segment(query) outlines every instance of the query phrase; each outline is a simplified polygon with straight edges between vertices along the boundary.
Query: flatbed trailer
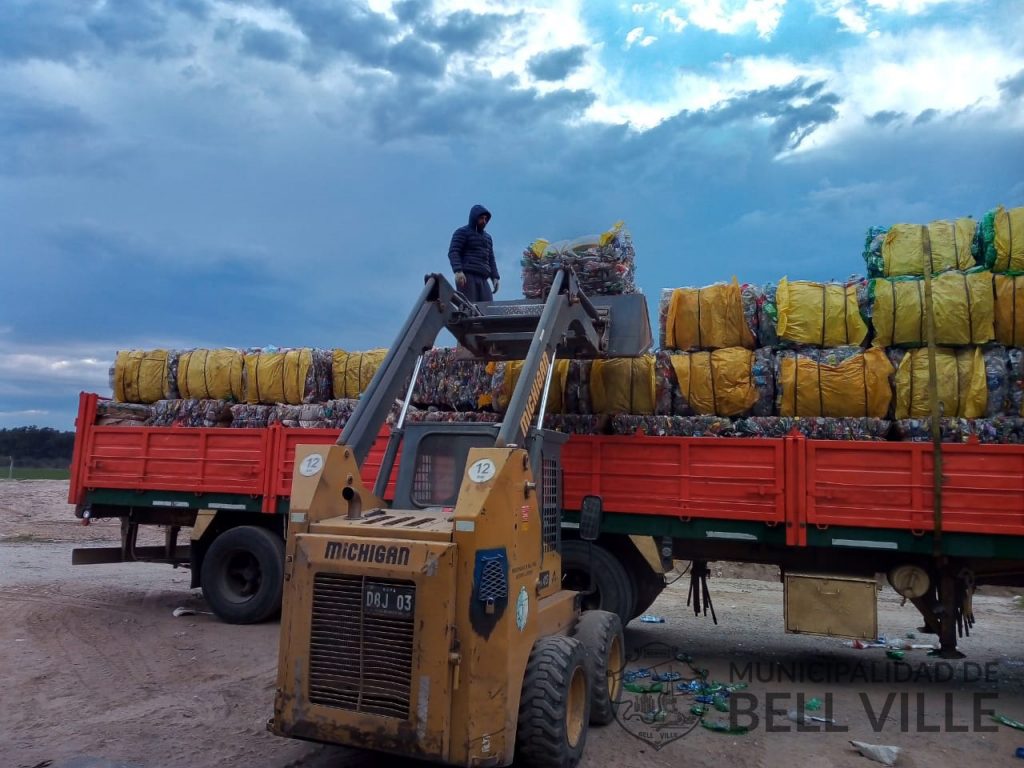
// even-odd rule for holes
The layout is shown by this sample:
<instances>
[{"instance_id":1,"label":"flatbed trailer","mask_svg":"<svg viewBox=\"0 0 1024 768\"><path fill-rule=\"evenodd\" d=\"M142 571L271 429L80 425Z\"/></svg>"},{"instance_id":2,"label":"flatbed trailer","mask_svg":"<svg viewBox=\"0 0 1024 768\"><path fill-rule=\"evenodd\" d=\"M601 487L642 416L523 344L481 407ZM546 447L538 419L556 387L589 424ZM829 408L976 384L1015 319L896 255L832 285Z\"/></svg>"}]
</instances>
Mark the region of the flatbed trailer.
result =
<instances>
[{"instance_id":1,"label":"flatbed trailer","mask_svg":"<svg viewBox=\"0 0 1024 768\"><path fill-rule=\"evenodd\" d=\"M665 584L661 575L676 560L691 560L693 586L707 589L708 561L727 561L778 565L786 587L786 626L791 632L871 638L876 574L888 574L890 584L922 613L927 629L939 635L943 656L956 656L956 640L974 624L970 596L979 584L1024 585L1024 445L946 444L937 452L933 443L813 440L794 433L782 438L695 438L637 435L571 435L562 452L562 476L548 486L564 511L565 577L590 592L589 601L632 620L646 610ZM236 610L217 614L229 621L259 621L275 613L273 594L251 605L252 590L267 590L282 573L268 561L267 547L246 560L243 530L260 529L284 541L296 445L335 443L341 430L286 428L211 428L96 426L98 394L81 393L68 499L81 519L121 518L121 547L75 549L74 563L154 561L192 568L192 585L210 591L235 589ZM584 496L600 495L605 509L601 538L592 547L574 539L572 527ZM389 432L384 429L363 468L363 480L372 484L383 460ZM160 525L167 531L163 546L137 546L139 526ZM829 619L830 608L856 617L843 627ZM221 579L203 578L215 557ZM177 543L181 529L191 529L187 546ZM231 530L232 546L213 544ZM256 567L258 584L246 579Z\"/></svg>"}]
</instances>

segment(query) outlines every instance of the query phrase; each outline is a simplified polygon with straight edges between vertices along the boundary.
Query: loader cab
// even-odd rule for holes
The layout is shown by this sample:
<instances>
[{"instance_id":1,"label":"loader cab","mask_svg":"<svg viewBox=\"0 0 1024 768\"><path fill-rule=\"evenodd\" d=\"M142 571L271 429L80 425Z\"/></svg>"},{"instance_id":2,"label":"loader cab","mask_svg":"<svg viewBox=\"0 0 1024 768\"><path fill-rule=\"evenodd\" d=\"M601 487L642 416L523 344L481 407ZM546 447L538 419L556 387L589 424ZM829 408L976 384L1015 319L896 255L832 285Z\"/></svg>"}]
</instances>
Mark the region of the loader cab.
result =
<instances>
[{"instance_id":1,"label":"loader cab","mask_svg":"<svg viewBox=\"0 0 1024 768\"><path fill-rule=\"evenodd\" d=\"M465 473L468 454L471 448L493 447L499 428L499 424L445 423L416 423L406 425L395 485L393 508L412 510L445 510L455 506ZM535 462L534 475L542 511L542 522L539 532L544 542L544 551L560 550L560 517L562 505L561 447L568 439L568 435L548 430L542 430L533 438L541 440L539 462Z\"/></svg>"}]
</instances>

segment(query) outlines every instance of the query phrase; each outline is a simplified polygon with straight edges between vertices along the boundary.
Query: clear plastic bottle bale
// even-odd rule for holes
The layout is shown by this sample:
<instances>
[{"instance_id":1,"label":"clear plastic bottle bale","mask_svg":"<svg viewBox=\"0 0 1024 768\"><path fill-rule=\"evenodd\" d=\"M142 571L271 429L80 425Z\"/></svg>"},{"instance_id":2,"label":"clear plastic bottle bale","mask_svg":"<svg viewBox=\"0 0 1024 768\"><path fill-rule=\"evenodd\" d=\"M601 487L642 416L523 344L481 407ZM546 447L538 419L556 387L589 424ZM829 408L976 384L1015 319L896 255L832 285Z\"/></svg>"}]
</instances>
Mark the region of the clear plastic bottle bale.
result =
<instances>
[{"instance_id":1,"label":"clear plastic bottle bale","mask_svg":"<svg viewBox=\"0 0 1024 768\"><path fill-rule=\"evenodd\" d=\"M967 270L975 266L979 254L978 239L979 224L968 216L959 219L934 221L927 225L929 240L927 247L924 241L924 226L915 224L896 224L890 227L871 227L866 234L864 256L869 278L904 276L923 276L928 269L933 275L948 270Z\"/></svg>"},{"instance_id":2,"label":"clear plastic bottle bale","mask_svg":"<svg viewBox=\"0 0 1024 768\"><path fill-rule=\"evenodd\" d=\"M986 213L981 222L980 231L981 248L984 264L993 272L999 273L1016 272L1024 272L1024 207L1007 209L1000 205Z\"/></svg>"},{"instance_id":3,"label":"clear plastic bottle bale","mask_svg":"<svg viewBox=\"0 0 1024 768\"><path fill-rule=\"evenodd\" d=\"M795 431L810 439L825 440L885 441L888 437L891 426L890 420L871 417L750 417L736 421L734 429L740 437L782 438Z\"/></svg>"},{"instance_id":4,"label":"clear plastic bottle bale","mask_svg":"<svg viewBox=\"0 0 1024 768\"><path fill-rule=\"evenodd\" d=\"M553 242L543 239L536 240L524 250L521 261L523 290L525 298L542 298L546 296L557 270L563 266L571 266L576 273L581 288L587 295L610 295L636 293L635 274L635 253L631 235L620 220L610 229L602 233Z\"/></svg>"},{"instance_id":5,"label":"clear plastic bottle bale","mask_svg":"<svg viewBox=\"0 0 1024 768\"><path fill-rule=\"evenodd\" d=\"M724 437L733 436L732 420L726 417L710 416L667 416L624 414L617 414L612 417L612 427L615 434L624 435L634 435L640 433L648 436L693 437Z\"/></svg>"}]
</instances>

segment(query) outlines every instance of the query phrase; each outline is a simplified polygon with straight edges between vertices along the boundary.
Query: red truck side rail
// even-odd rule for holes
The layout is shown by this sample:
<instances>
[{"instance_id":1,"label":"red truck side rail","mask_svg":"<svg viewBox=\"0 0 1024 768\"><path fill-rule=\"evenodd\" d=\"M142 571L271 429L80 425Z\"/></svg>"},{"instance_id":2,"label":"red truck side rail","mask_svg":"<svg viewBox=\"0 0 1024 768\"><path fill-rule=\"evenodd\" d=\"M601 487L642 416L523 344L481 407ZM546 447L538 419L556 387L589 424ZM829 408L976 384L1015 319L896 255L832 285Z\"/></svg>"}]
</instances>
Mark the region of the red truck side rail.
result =
<instances>
[{"instance_id":1,"label":"red truck side rail","mask_svg":"<svg viewBox=\"0 0 1024 768\"><path fill-rule=\"evenodd\" d=\"M809 440L797 434L778 439L572 435L563 450L564 507L577 510L583 495L602 495L607 512L744 521L786 526L788 544L805 545L807 526L835 526L930 531L934 527L932 445L923 443ZM262 511L272 513L289 494L296 445L304 443L334 443L338 430L284 428L277 424L266 429L107 427L95 426L97 394L81 394L68 501L83 504L90 489L171 490L194 493L233 493L262 498ZM1024 445L957 444L943 446L943 532L1024 535ZM389 432L385 428L364 467L364 481L374 482Z\"/></svg>"}]
</instances>

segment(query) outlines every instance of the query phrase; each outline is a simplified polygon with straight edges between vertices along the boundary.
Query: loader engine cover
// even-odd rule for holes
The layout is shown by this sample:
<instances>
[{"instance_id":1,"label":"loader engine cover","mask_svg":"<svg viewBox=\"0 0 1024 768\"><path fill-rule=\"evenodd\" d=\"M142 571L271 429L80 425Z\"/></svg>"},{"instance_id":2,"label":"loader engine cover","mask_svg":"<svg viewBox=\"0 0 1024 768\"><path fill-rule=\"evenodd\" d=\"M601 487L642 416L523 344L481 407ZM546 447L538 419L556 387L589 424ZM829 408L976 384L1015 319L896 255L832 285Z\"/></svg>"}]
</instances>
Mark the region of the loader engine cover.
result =
<instances>
[{"instance_id":1,"label":"loader engine cover","mask_svg":"<svg viewBox=\"0 0 1024 768\"><path fill-rule=\"evenodd\" d=\"M452 647L455 603L456 544L440 542L305 534L297 537L294 566L286 583L288 615L281 618L290 628L280 655L288 665L277 692L275 731L292 737L349 744L415 756L432 757L447 754L450 707L430 705L451 700L449 654Z\"/></svg>"}]
</instances>

